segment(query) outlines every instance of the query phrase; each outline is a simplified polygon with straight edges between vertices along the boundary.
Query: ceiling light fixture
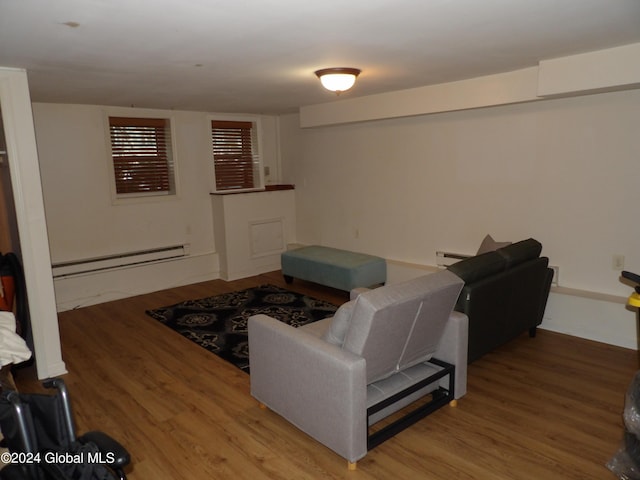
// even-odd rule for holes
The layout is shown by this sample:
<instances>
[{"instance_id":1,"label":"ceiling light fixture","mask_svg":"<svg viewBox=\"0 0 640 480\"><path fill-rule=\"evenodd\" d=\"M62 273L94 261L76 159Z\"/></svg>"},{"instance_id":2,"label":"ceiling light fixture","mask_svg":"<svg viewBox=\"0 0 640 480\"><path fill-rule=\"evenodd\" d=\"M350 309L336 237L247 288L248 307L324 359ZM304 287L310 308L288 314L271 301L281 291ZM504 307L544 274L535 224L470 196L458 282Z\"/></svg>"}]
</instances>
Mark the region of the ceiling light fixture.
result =
<instances>
[{"instance_id":1,"label":"ceiling light fixture","mask_svg":"<svg viewBox=\"0 0 640 480\"><path fill-rule=\"evenodd\" d=\"M360 74L361 70L353 68L336 67L338 68L329 68L318 70L315 73L325 88L338 94L351 88L354 84L358 75Z\"/></svg>"}]
</instances>

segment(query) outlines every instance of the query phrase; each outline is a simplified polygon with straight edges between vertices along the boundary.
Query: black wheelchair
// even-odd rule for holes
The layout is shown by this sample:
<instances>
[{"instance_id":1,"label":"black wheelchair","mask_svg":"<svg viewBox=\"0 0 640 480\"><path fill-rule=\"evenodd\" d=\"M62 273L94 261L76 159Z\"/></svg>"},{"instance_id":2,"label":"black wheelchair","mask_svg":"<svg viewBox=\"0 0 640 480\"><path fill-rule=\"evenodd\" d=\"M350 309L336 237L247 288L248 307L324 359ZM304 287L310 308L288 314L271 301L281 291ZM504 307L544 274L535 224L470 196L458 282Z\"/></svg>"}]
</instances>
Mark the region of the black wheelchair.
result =
<instances>
[{"instance_id":1,"label":"black wheelchair","mask_svg":"<svg viewBox=\"0 0 640 480\"><path fill-rule=\"evenodd\" d=\"M0 480L126 480L125 468L130 462L130 454L121 444L103 432L93 431L77 436L67 387L62 379L55 378L43 381L44 386L55 390L54 394L23 394L13 391L3 391L0 397L0 429L4 437L3 442L8 451L1 454L2 459L6 466L0 470Z\"/></svg>"}]
</instances>

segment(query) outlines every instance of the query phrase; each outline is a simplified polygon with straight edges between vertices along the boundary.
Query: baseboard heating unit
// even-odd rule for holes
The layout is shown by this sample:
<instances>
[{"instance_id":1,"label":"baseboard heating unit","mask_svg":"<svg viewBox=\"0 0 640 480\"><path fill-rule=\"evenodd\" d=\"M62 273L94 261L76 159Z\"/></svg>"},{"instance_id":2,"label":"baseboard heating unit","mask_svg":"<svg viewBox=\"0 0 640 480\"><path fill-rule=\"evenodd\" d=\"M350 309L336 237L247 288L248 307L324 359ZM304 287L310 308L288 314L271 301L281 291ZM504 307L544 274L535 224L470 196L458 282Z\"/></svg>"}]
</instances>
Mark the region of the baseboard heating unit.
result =
<instances>
[{"instance_id":1,"label":"baseboard heating unit","mask_svg":"<svg viewBox=\"0 0 640 480\"><path fill-rule=\"evenodd\" d=\"M440 251L436 251L437 265L439 267L445 267L457 262L463 259L471 257L471 255L462 254L450 252Z\"/></svg>"},{"instance_id":2,"label":"baseboard heating unit","mask_svg":"<svg viewBox=\"0 0 640 480\"><path fill-rule=\"evenodd\" d=\"M53 279L98 272L103 271L129 267L183 257L189 255L189 244L184 244L137 251L66 262L57 263L52 265Z\"/></svg>"}]
</instances>

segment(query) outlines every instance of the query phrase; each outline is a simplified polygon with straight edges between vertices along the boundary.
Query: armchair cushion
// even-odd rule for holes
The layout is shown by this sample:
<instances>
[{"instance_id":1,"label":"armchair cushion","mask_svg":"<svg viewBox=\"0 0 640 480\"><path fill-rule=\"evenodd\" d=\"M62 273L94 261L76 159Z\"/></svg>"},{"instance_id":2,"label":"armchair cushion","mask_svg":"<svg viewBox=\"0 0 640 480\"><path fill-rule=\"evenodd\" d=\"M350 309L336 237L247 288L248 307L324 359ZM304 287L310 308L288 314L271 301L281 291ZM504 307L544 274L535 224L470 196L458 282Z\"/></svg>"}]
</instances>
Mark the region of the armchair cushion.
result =
<instances>
[{"instance_id":1,"label":"armchair cushion","mask_svg":"<svg viewBox=\"0 0 640 480\"><path fill-rule=\"evenodd\" d=\"M342 348L364 358L367 363L367 384L389 376L403 369L430 359L437 347L450 314L463 285L463 281L453 273L446 270L396 284L388 285L362 293L354 301ZM340 323L334 330L341 332L344 328L345 316L338 319Z\"/></svg>"},{"instance_id":2,"label":"armchair cushion","mask_svg":"<svg viewBox=\"0 0 640 480\"><path fill-rule=\"evenodd\" d=\"M501 272L506 269L506 261L505 257L494 251L495 252L489 252L465 259L461 261L448 266L447 269L455 274L465 281L466 285L472 283L494 274Z\"/></svg>"},{"instance_id":3,"label":"armchair cushion","mask_svg":"<svg viewBox=\"0 0 640 480\"><path fill-rule=\"evenodd\" d=\"M541 243L534 239L529 238L499 249L497 251L506 261L506 268L510 268L525 261L534 259L540 256L542 249Z\"/></svg>"}]
</instances>

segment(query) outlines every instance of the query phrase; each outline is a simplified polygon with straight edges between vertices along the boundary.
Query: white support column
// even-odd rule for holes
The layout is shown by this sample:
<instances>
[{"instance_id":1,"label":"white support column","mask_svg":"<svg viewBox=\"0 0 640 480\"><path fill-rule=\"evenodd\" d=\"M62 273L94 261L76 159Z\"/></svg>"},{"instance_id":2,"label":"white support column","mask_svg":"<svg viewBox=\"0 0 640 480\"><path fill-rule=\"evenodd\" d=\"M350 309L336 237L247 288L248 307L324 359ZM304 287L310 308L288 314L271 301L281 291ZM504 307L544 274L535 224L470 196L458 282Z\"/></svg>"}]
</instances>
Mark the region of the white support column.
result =
<instances>
[{"instance_id":1,"label":"white support column","mask_svg":"<svg viewBox=\"0 0 640 480\"><path fill-rule=\"evenodd\" d=\"M3 121L20 242L20 247L27 289L38 378L45 378L66 373L66 368L62 359L49 247L32 112L26 71L19 69L0 68L0 109Z\"/></svg>"}]
</instances>

